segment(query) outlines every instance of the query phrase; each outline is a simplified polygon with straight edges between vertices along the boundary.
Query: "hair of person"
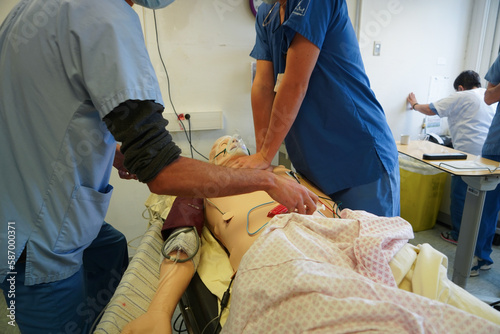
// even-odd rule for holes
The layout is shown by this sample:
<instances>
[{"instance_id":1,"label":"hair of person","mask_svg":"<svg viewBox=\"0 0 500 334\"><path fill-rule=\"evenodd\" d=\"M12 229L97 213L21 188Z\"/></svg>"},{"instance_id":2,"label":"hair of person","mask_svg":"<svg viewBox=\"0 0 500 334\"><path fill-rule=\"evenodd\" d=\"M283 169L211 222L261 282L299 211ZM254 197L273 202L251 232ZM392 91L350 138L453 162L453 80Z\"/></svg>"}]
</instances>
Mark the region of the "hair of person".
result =
<instances>
[{"instance_id":1,"label":"hair of person","mask_svg":"<svg viewBox=\"0 0 500 334\"><path fill-rule=\"evenodd\" d=\"M477 88L481 87L480 78L479 74L474 71L470 70L467 70L460 73L455 80L453 85L455 90L457 90L460 85L464 87L465 90L469 90L474 88L477 87Z\"/></svg>"}]
</instances>

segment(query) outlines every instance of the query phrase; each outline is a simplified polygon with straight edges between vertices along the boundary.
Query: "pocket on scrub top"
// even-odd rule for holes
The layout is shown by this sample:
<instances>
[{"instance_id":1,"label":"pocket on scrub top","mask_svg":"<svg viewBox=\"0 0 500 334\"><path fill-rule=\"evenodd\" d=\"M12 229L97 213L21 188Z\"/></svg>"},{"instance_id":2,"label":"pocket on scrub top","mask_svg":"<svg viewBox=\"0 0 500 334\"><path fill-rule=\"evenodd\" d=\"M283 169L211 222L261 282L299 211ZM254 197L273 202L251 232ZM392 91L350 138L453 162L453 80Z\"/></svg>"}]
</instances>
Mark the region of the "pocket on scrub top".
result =
<instances>
[{"instance_id":1,"label":"pocket on scrub top","mask_svg":"<svg viewBox=\"0 0 500 334\"><path fill-rule=\"evenodd\" d=\"M95 238L98 234L103 223L109 204L113 188L110 184L108 186L105 193L100 192L93 189L82 186L76 187L72 194L70 203L62 224L53 249L55 253L68 253L89 245Z\"/></svg>"}]
</instances>

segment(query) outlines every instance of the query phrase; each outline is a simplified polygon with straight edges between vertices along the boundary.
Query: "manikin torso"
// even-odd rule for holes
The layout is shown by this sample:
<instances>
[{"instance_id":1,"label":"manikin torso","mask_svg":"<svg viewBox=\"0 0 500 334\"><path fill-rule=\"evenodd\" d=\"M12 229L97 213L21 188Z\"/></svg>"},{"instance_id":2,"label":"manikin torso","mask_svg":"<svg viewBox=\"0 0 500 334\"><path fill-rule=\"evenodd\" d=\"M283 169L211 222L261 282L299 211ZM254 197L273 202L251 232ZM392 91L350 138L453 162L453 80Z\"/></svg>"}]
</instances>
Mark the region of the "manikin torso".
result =
<instances>
[{"instance_id":1,"label":"manikin torso","mask_svg":"<svg viewBox=\"0 0 500 334\"><path fill-rule=\"evenodd\" d=\"M243 256L264 229L263 226L273 218L268 218L268 212L278 206L266 192L261 191L251 193L205 200L205 211L206 225L210 230L214 236L227 250L232 268L236 272L240 262ZM321 202L325 204L325 208L320 208L316 214L325 216L331 218L335 210L331 202L321 198ZM292 177L285 173L289 170L281 166L275 168L273 172L284 177ZM322 197L327 197L313 187L307 184L305 180L301 179L301 183L305 185L316 193ZM247 229L247 218L248 220L248 232Z\"/></svg>"}]
</instances>

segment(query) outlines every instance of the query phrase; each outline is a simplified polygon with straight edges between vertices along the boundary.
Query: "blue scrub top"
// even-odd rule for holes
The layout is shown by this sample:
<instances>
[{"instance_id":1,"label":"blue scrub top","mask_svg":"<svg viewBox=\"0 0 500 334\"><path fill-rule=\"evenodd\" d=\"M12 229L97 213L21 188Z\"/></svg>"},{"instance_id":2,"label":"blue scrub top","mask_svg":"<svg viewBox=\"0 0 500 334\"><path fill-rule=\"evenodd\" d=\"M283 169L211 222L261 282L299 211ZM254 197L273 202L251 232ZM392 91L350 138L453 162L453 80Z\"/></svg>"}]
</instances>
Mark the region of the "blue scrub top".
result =
<instances>
[{"instance_id":1,"label":"blue scrub top","mask_svg":"<svg viewBox=\"0 0 500 334\"><path fill-rule=\"evenodd\" d=\"M498 103L495 115L494 116L485 142L483 146L482 153L483 156L488 155L495 155L500 157L500 103ZM500 84L500 56L498 56L494 63L490 68L485 77L488 82L494 85Z\"/></svg>"},{"instance_id":2,"label":"blue scrub top","mask_svg":"<svg viewBox=\"0 0 500 334\"><path fill-rule=\"evenodd\" d=\"M273 62L275 76L284 72L286 64L286 53L296 33L300 33L320 49L319 58L311 76L308 89L296 119L285 140L288 153L295 168L328 194L374 181L380 178L384 169L390 174L397 164L397 149L383 110L370 87L364 68L357 40L347 12L347 6L344 0L287 0L285 22L280 26L279 4L271 11L272 5L261 4L256 20L256 44L250 55L259 60L267 60Z\"/></svg>"},{"instance_id":3,"label":"blue scrub top","mask_svg":"<svg viewBox=\"0 0 500 334\"><path fill-rule=\"evenodd\" d=\"M49 0L22 0L12 11L0 27L0 173L0 252L5 257L0 263L0 282L10 270L6 254L18 258L25 247L27 251L26 274L26 286L64 279L74 274L81 267L83 251L97 235L104 221L112 190L109 183L116 143L101 119L121 103L129 99L152 100L162 104L160 89L146 49L141 26L137 14L124 0ZM15 251L7 241L8 223L15 228Z\"/></svg>"}]
</instances>

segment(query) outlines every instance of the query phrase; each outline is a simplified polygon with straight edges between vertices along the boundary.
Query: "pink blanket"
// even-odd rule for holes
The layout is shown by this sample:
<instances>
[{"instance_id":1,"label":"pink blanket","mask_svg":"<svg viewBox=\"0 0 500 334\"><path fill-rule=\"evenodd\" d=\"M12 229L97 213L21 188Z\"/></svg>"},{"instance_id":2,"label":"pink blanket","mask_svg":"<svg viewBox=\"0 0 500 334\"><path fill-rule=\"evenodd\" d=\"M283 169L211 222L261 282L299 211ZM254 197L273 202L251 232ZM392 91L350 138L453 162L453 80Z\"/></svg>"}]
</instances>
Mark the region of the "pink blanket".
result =
<instances>
[{"instance_id":1,"label":"pink blanket","mask_svg":"<svg viewBox=\"0 0 500 334\"><path fill-rule=\"evenodd\" d=\"M234 283L229 316L222 333L376 333L500 333L500 327L448 305L398 289L388 264L393 256L413 235L411 226L401 218L391 218L377 217L361 211L342 210L342 219L321 219L293 214L276 216L243 258Z\"/></svg>"}]
</instances>

